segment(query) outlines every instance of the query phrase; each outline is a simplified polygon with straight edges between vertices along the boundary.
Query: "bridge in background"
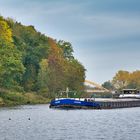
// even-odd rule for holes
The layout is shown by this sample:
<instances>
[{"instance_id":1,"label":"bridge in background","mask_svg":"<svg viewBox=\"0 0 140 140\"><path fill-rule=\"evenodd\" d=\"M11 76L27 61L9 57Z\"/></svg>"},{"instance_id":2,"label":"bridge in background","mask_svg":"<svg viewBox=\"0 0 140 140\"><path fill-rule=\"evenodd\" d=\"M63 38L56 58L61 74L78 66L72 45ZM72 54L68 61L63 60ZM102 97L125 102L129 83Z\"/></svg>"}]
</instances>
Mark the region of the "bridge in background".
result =
<instances>
[{"instance_id":1,"label":"bridge in background","mask_svg":"<svg viewBox=\"0 0 140 140\"><path fill-rule=\"evenodd\" d=\"M94 82L87 80L86 79L84 83L86 84L84 85L88 84L90 86L94 86L94 88L89 88L88 90L88 88L84 90L89 93L96 93L107 92L111 92L109 90Z\"/></svg>"}]
</instances>

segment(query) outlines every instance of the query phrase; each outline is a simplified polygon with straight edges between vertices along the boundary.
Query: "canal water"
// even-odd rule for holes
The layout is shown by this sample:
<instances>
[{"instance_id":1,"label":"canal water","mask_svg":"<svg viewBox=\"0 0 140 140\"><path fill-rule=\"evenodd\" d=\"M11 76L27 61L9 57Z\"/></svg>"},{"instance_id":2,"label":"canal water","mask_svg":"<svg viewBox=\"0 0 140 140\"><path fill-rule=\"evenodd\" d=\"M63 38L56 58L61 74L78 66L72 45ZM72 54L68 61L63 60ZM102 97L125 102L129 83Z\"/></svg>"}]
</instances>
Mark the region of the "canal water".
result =
<instances>
[{"instance_id":1,"label":"canal water","mask_svg":"<svg viewBox=\"0 0 140 140\"><path fill-rule=\"evenodd\" d=\"M0 140L140 140L140 108L127 108L123 109L101 110L65 110L49 109L49 105L26 105L24 106L15 107L9 108L0 108Z\"/></svg>"}]
</instances>

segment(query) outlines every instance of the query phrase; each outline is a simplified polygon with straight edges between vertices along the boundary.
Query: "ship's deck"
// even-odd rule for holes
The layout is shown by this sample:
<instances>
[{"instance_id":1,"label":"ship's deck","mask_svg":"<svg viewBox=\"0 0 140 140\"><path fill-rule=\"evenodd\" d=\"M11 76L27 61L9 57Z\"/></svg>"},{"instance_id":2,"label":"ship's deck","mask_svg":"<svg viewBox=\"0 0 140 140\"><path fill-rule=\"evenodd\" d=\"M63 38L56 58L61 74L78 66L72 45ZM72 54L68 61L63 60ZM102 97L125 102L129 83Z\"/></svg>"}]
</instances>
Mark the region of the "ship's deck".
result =
<instances>
[{"instance_id":1,"label":"ship's deck","mask_svg":"<svg viewBox=\"0 0 140 140\"><path fill-rule=\"evenodd\" d=\"M81 101L84 101L86 99L90 101L91 99L91 101L104 102L124 102L129 101L127 102L132 101L140 101L140 98L67 98L69 99L73 99ZM56 100L59 100L64 99L66 98L56 98Z\"/></svg>"}]
</instances>

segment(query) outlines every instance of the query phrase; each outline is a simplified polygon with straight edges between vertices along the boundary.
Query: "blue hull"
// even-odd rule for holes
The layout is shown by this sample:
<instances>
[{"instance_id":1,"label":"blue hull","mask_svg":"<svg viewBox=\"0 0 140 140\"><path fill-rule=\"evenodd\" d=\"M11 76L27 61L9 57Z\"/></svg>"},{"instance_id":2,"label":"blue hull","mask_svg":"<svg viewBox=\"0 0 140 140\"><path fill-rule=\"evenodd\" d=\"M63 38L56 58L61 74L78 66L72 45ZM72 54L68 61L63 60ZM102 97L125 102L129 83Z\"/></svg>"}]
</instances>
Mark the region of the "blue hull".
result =
<instances>
[{"instance_id":1,"label":"blue hull","mask_svg":"<svg viewBox=\"0 0 140 140\"><path fill-rule=\"evenodd\" d=\"M55 108L75 108L80 109L81 108L86 109L91 108L95 109L93 108L98 109L100 109L100 104L96 102L82 101L74 99L69 99L65 98L67 99L52 100L50 104L50 108L54 107Z\"/></svg>"}]
</instances>

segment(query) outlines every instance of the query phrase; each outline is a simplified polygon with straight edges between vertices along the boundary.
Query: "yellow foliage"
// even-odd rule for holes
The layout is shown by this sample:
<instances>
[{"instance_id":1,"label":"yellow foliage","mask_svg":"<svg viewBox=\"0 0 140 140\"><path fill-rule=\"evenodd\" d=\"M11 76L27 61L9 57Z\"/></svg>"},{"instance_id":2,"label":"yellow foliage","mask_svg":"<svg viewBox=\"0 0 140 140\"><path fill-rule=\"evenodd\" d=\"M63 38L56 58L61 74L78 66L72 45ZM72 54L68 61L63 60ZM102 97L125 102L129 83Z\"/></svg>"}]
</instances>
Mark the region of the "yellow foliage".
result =
<instances>
[{"instance_id":1,"label":"yellow foliage","mask_svg":"<svg viewBox=\"0 0 140 140\"><path fill-rule=\"evenodd\" d=\"M0 21L0 46L12 46L13 39L12 38L12 32L8 25L5 21L1 20Z\"/></svg>"},{"instance_id":2,"label":"yellow foliage","mask_svg":"<svg viewBox=\"0 0 140 140\"><path fill-rule=\"evenodd\" d=\"M113 79L113 81L112 81L115 87L120 89L121 88L125 88L123 87L127 86L128 83L130 78L130 73L127 71L123 71L122 70L118 71L118 72Z\"/></svg>"},{"instance_id":3,"label":"yellow foliage","mask_svg":"<svg viewBox=\"0 0 140 140\"><path fill-rule=\"evenodd\" d=\"M129 88L140 88L140 71L138 70L133 72L123 71L122 70L118 71L118 72L113 79L112 84L113 82L114 87L118 88L116 89Z\"/></svg>"}]
</instances>

